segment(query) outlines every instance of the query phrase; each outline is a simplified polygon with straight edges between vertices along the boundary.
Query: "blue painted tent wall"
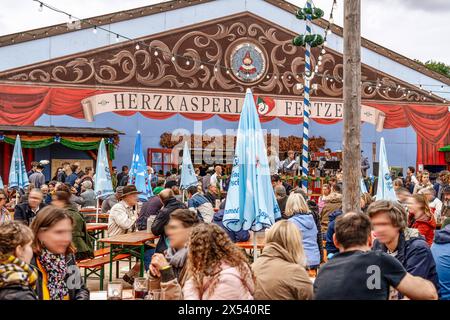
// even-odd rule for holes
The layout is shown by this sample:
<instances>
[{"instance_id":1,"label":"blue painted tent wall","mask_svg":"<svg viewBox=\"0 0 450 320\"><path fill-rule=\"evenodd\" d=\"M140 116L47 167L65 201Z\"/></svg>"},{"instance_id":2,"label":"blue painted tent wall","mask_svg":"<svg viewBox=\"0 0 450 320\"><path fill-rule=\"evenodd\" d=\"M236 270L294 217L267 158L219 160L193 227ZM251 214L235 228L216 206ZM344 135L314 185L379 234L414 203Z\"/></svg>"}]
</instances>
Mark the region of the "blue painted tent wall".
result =
<instances>
[{"instance_id":1,"label":"blue painted tent wall","mask_svg":"<svg viewBox=\"0 0 450 320\"><path fill-rule=\"evenodd\" d=\"M126 134L120 137L120 144L113 164L117 166L130 165L136 131L141 130L144 148L160 148L159 142L161 133L170 132L181 127L194 133L194 121L187 119L180 115L176 115L166 120L157 120L149 119L139 114L128 117L124 117L111 113L96 115L95 121L91 123L67 116L43 116L34 124L43 125L63 126L68 125L82 127L111 127ZM390 166L400 166L405 168L410 165L415 166L416 160L416 135L412 127L397 129L385 130L381 133L376 132L374 125L363 123L362 128L362 147L367 157L372 160L372 142L378 143L381 136L385 138ZM342 122L332 125L322 125L313 121L311 125L310 134L316 136L323 136L326 140L326 146L333 150L342 149L342 138L343 126ZM302 131L302 125L289 125L277 119L262 124L263 129L269 130L278 129L280 136L301 135ZM217 117L201 122L203 134L207 129L219 129L224 135L226 129L237 129L238 122L230 122ZM49 153L45 151L36 150L36 159L48 159ZM84 152L65 150L68 158Z\"/></svg>"}]
</instances>

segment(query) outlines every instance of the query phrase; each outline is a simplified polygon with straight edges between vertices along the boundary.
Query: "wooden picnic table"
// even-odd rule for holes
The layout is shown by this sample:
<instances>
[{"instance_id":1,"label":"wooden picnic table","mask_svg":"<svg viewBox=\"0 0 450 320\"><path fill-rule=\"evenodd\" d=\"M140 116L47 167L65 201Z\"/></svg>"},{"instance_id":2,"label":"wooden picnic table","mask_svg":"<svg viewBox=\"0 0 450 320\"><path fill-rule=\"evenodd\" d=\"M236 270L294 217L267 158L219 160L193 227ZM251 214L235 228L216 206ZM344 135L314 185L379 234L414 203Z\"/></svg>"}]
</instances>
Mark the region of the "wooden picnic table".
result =
<instances>
[{"instance_id":1,"label":"wooden picnic table","mask_svg":"<svg viewBox=\"0 0 450 320\"><path fill-rule=\"evenodd\" d=\"M81 213L96 213L96 208L88 208L84 207L86 208L82 208L78 211ZM99 212L101 212L101 210L99 207Z\"/></svg>"},{"instance_id":2,"label":"wooden picnic table","mask_svg":"<svg viewBox=\"0 0 450 320\"><path fill-rule=\"evenodd\" d=\"M95 222L97 214L95 213L82 213L82 215L85 219L87 221L93 221ZM98 220L108 221L109 217L109 214L105 214L99 213L98 216Z\"/></svg>"},{"instance_id":3,"label":"wooden picnic table","mask_svg":"<svg viewBox=\"0 0 450 320\"><path fill-rule=\"evenodd\" d=\"M113 261L114 257L119 254L126 253L130 254L135 257L140 259L140 276L142 277L144 274L144 262L145 242L152 240L159 238L159 237L145 231L138 231L131 233L123 234L102 239L98 241L105 244L109 244L111 248L110 253L110 281L112 278L112 269Z\"/></svg>"},{"instance_id":4,"label":"wooden picnic table","mask_svg":"<svg viewBox=\"0 0 450 320\"><path fill-rule=\"evenodd\" d=\"M108 229L108 223L87 223L86 226L87 231L95 238L95 245L97 249L98 247L98 240L102 238L104 238L104 231Z\"/></svg>"},{"instance_id":5,"label":"wooden picnic table","mask_svg":"<svg viewBox=\"0 0 450 320\"><path fill-rule=\"evenodd\" d=\"M107 230L108 228L108 223L88 223L86 224L87 228L88 233L89 232L101 230Z\"/></svg>"},{"instance_id":6,"label":"wooden picnic table","mask_svg":"<svg viewBox=\"0 0 450 320\"><path fill-rule=\"evenodd\" d=\"M244 249L248 249L250 250L254 249L254 244L252 239L247 240L249 241L241 242L236 242L235 244L239 247ZM258 239L257 237L257 249L263 250L262 249L264 248L265 244L265 240L263 239Z\"/></svg>"}]
</instances>

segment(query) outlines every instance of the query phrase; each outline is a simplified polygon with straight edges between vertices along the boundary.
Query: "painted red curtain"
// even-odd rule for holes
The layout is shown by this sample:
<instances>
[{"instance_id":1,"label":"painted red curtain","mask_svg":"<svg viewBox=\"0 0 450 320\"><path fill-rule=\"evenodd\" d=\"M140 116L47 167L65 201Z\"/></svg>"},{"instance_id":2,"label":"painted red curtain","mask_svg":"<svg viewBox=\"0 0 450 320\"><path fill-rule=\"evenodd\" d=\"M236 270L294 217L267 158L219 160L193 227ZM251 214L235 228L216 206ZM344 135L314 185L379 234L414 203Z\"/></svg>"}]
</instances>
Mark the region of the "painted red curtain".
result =
<instances>
[{"instance_id":1,"label":"painted red curtain","mask_svg":"<svg viewBox=\"0 0 450 320\"><path fill-rule=\"evenodd\" d=\"M77 118L83 118L81 100L94 95L113 91L85 89L76 89L22 86L0 86L0 124L31 125L44 114L53 115L67 115ZM445 164L443 153L436 151L450 142L450 114L447 107L415 105L386 105L369 103L368 105L383 111L386 115L384 129L391 129L412 126L417 134L417 163L430 164ZM148 118L161 120L170 118L176 114L171 112L143 112L142 115ZM213 114L181 113L183 117L193 120L205 120L215 116ZM299 124L303 123L303 118L295 118L279 117L283 122L290 124ZM340 119L313 119L316 123L325 124L333 124L343 120ZM227 115L219 114L218 116L227 121L239 121L239 115ZM118 111L117 114L124 116L134 115L135 111ZM261 122L272 121L275 117L261 117Z\"/></svg>"},{"instance_id":2,"label":"painted red curtain","mask_svg":"<svg viewBox=\"0 0 450 320\"><path fill-rule=\"evenodd\" d=\"M438 151L438 149L446 145L450 139L450 113L447 108L449 107L413 105L391 106L369 103L368 105L378 109L386 114L384 128L389 129L412 126L417 134L417 164L425 164L446 165L444 153Z\"/></svg>"}]
</instances>

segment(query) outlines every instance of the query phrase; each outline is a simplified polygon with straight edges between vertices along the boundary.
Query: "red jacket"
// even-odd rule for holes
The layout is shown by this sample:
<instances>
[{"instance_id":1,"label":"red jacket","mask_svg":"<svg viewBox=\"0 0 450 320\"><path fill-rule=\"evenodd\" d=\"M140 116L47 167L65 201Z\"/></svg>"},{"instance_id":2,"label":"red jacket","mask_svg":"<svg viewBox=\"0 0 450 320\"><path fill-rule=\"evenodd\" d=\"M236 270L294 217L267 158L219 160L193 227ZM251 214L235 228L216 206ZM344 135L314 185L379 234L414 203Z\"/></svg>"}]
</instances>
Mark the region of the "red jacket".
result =
<instances>
[{"instance_id":1,"label":"red jacket","mask_svg":"<svg viewBox=\"0 0 450 320\"><path fill-rule=\"evenodd\" d=\"M422 221L420 220L416 221L412 224L412 228L418 229L419 233L424 236L429 246L431 246L433 242L435 230L436 228L436 222L433 216L427 221Z\"/></svg>"}]
</instances>

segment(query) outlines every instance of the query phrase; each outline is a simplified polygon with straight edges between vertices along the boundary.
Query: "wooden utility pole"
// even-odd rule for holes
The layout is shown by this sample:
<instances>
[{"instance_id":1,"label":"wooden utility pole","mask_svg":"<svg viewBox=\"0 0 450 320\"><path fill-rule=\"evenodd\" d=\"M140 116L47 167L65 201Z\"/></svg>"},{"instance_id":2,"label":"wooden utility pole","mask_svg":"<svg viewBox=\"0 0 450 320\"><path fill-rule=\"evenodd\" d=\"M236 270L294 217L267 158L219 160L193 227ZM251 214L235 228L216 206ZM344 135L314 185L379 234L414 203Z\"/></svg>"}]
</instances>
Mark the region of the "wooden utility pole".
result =
<instances>
[{"instance_id":1,"label":"wooden utility pole","mask_svg":"<svg viewBox=\"0 0 450 320\"><path fill-rule=\"evenodd\" d=\"M360 0L344 0L344 81L343 92L344 108L343 117L344 123L343 146L343 213L351 211L360 211L360 181L361 177L360 162L361 155L360 148L361 104L361 35L361 30L360 26L361 20L361 5Z\"/></svg>"}]
</instances>

